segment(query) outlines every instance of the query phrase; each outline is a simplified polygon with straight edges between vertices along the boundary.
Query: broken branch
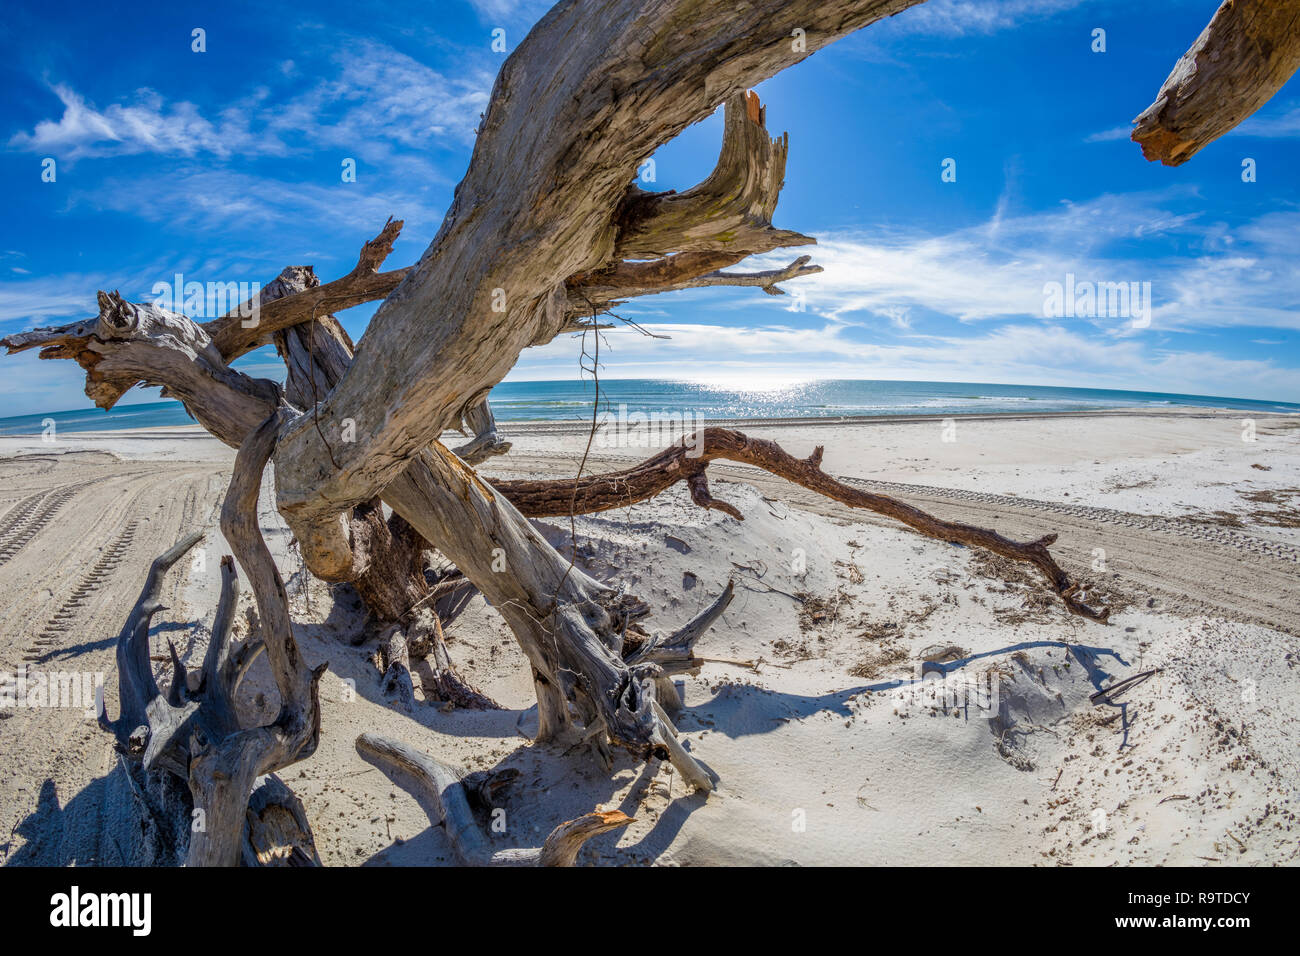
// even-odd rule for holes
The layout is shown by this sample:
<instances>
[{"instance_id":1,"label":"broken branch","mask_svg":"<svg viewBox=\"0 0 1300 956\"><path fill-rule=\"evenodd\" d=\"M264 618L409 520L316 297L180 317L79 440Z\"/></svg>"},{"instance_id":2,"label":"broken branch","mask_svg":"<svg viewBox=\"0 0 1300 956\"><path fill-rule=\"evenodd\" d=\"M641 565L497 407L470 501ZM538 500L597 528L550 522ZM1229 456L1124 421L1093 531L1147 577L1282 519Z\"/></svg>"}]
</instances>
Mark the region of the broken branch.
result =
<instances>
[{"instance_id":1,"label":"broken branch","mask_svg":"<svg viewBox=\"0 0 1300 956\"><path fill-rule=\"evenodd\" d=\"M1300 67L1300 0L1227 0L1168 76L1152 104L1136 118L1131 139L1141 145L1145 158L1176 167L1258 111Z\"/></svg>"},{"instance_id":2,"label":"broken branch","mask_svg":"<svg viewBox=\"0 0 1300 956\"><path fill-rule=\"evenodd\" d=\"M991 530L944 520L889 496L866 492L841 483L821 470L821 447L806 459L796 459L774 442L752 438L731 429L708 427L640 464L618 472L586 476L576 480L499 480L492 486L529 517L565 516L621 508L650 498L682 480L689 481L693 499L703 507L722 510L736 518L742 517L735 507L712 498L703 479L709 461L723 459L755 466L841 503L892 517L931 538L983 548L1015 561L1035 565L1071 613L1105 624L1109 610L1092 608L1076 597L1080 587L1059 567L1048 550L1056 535L1025 543L1010 540Z\"/></svg>"}]
</instances>

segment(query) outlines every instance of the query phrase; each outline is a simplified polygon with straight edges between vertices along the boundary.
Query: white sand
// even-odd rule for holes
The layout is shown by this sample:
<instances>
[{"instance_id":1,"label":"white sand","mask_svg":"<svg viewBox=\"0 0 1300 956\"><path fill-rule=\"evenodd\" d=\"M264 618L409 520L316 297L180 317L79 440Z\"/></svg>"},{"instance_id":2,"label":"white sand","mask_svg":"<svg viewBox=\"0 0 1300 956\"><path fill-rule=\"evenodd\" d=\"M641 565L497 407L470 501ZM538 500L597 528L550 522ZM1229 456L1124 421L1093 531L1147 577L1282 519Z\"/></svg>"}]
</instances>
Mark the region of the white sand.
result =
<instances>
[{"instance_id":1,"label":"white sand","mask_svg":"<svg viewBox=\"0 0 1300 956\"><path fill-rule=\"evenodd\" d=\"M360 615L318 582L304 583L284 525L265 499L264 528L288 581L308 660L328 659L321 749L286 776L307 807L326 864L408 865L450 862L445 839L408 795L355 753L352 742L364 730L396 736L471 770L518 768L523 774L507 793L505 845L536 845L554 825L599 805L629 812L637 822L590 844L585 860L608 863L1294 863L1300 706L1295 530L1300 510L1300 420L1258 419L1255 442L1242 442L1238 415L1185 411L1177 414L957 420L955 442L944 442L939 421L744 428L802 455L825 443L828 473L926 487L905 493L934 512L1024 537L1059 530L1058 558L1117 602L1110 627L1067 616L1032 574L1004 576L982 557L821 500L751 469L712 465L714 494L741 507L745 522L696 508L680 487L632 508L578 519L579 554L590 573L623 581L654 608L650 626L667 629L686 621L734 577L739 595L696 650L711 662L684 684L687 709L677 723L689 748L722 780L715 796L689 795L670 768L619 757L612 775L598 770L587 753L529 746L531 684L522 656L497 615L478 598L448 631L457 668L505 710L449 713L423 702L407 715L382 698L368 648L347 645ZM232 453L199 432L63 435L56 446L0 438L1 461L0 525L41 490L90 481L0 567L0 669L11 668L123 520L148 512L102 596L53 647L95 642L72 665L111 671L111 638L153 555L191 526L210 529L208 567L177 574L174 607L157 618L156 654L169 635L190 658L200 658L215 598L216 504ZM67 713L25 711L0 721L7 754L29 754L0 770L0 818L13 862L116 862L87 805L121 799L97 783L112 767L108 738ZM483 467L484 475L572 474L587 438L578 428L506 427L514 452ZM949 689L968 694L966 708L935 706L918 690L920 659L947 647ZM1089 693L1152 667L1162 671L1121 698L1128 707L1092 706ZM596 468L623 467L652 448L597 448ZM538 522L557 547L569 548L569 522ZM996 712L974 694L996 688ZM1106 553L1105 571L1091 571L1098 547ZM1203 519L1161 524L1142 515ZM350 702L341 677L357 682Z\"/></svg>"}]
</instances>

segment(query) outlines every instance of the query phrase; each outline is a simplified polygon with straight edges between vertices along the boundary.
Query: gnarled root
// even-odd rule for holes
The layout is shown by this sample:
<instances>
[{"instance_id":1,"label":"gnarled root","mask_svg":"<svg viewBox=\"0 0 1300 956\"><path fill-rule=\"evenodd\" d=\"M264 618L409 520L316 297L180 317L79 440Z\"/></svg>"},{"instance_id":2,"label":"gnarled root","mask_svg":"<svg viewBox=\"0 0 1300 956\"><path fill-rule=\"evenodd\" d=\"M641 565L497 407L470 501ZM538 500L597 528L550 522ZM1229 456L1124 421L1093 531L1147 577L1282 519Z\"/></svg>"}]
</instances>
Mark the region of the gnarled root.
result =
<instances>
[{"instance_id":1,"label":"gnarled root","mask_svg":"<svg viewBox=\"0 0 1300 956\"><path fill-rule=\"evenodd\" d=\"M243 727L235 704L238 685L257 650L252 644L233 650L230 638L238 587L232 559L222 559L222 592L196 691L191 692L185 668L172 649L173 677L165 694L157 685L150 662L148 633L151 616L159 610L164 573L202 538L192 533L154 562L143 590L120 635L117 648L121 709L115 722L100 714L100 724L115 735L120 751L147 773L168 772L188 782L195 818L186 855L186 865L233 866L243 862L318 862L305 815L288 790L268 775L314 752L320 727L318 684L323 668L307 668L292 634L284 585L261 536L256 506L262 473L273 447L279 418L274 415L251 435L238 454L222 515L222 529L252 583L263 628L261 651L266 653L282 702L275 722L261 727Z\"/></svg>"}]
</instances>

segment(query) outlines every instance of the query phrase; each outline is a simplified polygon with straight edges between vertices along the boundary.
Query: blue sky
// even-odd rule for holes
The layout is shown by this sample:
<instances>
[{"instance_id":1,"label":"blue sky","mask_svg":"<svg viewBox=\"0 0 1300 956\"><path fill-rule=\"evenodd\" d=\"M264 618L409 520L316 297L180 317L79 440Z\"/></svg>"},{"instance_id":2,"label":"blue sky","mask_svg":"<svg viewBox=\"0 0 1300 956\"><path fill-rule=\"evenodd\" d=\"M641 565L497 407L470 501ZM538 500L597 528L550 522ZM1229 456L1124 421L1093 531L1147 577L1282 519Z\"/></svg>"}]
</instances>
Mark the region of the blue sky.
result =
<instances>
[{"instance_id":1,"label":"blue sky","mask_svg":"<svg viewBox=\"0 0 1300 956\"><path fill-rule=\"evenodd\" d=\"M1179 0L1150 4L1071 0L933 0L839 42L759 87L772 133L790 131L790 160L776 224L819 237L819 245L763 257L763 267L810 252L826 272L786 286L803 297L772 298L754 289L699 290L636 300L619 313L670 337L670 341L614 331L602 343L603 376L688 378L726 384L783 384L812 377L911 379L1108 387L1300 401L1300 82L1293 80L1248 123L1176 169L1145 162L1126 130L1218 7L1218 0ZM3 218L0 222L0 334L92 315L96 289L113 288L143 302L161 280L268 282L287 264L312 264L325 281L351 269L358 249L392 214L407 221L389 267L415 262L434 234L469 159L474 130L504 56L490 48L497 27L512 50L548 4L503 0L349 3L171 4L9 4L0 29ZM26 354L3 360L0 416L85 407L79 367ZM1044 317L1044 284L1077 281L1150 283L1153 310L1145 328L1124 317ZM717 159L721 112L659 151L652 188L686 188L704 177ZM522 355L510 380L577 378L580 342L566 337ZM278 362L265 349L238 363L253 375L279 376ZM373 305L340 316L354 336L362 334ZM206 52L192 52L193 28L206 30ZM946 158L956 159L956 183L940 180ZM356 182L342 182L341 164L356 160ZM55 159L56 181L40 178L45 158ZM1242 162L1255 162L1256 182L1242 182ZM1105 30L1106 52L1091 51L1097 28ZM155 389L128 400L156 400Z\"/></svg>"}]
</instances>

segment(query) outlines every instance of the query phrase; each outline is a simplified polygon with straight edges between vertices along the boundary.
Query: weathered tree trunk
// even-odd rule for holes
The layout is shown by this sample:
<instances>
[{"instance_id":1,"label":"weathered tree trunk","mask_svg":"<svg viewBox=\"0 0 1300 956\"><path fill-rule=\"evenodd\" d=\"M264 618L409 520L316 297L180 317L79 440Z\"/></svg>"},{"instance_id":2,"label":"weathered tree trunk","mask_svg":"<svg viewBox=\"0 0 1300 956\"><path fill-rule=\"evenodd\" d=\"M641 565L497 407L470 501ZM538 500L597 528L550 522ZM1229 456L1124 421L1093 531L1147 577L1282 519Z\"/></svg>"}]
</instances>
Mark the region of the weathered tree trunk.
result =
<instances>
[{"instance_id":1,"label":"weathered tree trunk","mask_svg":"<svg viewBox=\"0 0 1300 956\"><path fill-rule=\"evenodd\" d=\"M1141 145L1146 159L1178 166L1260 109L1300 67L1300 0L1227 0L1165 81L1155 101L1133 121L1136 125L1131 138Z\"/></svg>"},{"instance_id":2,"label":"weathered tree trunk","mask_svg":"<svg viewBox=\"0 0 1300 956\"><path fill-rule=\"evenodd\" d=\"M323 667L312 672L302 664L288 624L287 601L268 552L259 556L260 532L233 516L252 500L255 504L264 458L257 457L274 434L274 423L254 436L262 443L250 445L228 500L224 532L235 540L258 595L264 636L233 649L231 636L239 585L231 558L223 558L221 594L197 689L191 693L184 668L172 650L173 677L166 695L159 689L152 672L149 638L150 621L159 608L163 576L203 537L195 532L154 561L140 596L118 638L119 717L111 722L101 709L100 725L114 734L134 785L154 783L150 789L166 792L169 787L155 778L170 775L188 786L190 801L170 800L161 806L141 795L146 825L165 834L171 858L157 858L152 862L194 865L319 865L309 824L298 800L272 772L311 754L320 729L316 686ZM236 690L254 658L267 652L281 695L281 710L274 725L246 728L237 717Z\"/></svg>"},{"instance_id":3,"label":"weathered tree trunk","mask_svg":"<svg viewBox=\"0 0 1300 956\"><path fill-rule=\"evenodd\" d=\"M349 582L355 588L394 651L385 650L385 688L393 690L407 707L414 704L408 653L422 660L434 659L420 670L430 677L421 683L429 699L472 708L496 708L496 704L460 678L452 665L441 626L430 627L426 613L417 613L433 596L424 572L424 552L433 547L398 514L385 518L379 496L353 507L349 522L351 560L345 572L321 576L336 583ZM324 315L275 333L273 339L288 371L284 387L284 396L293 407L311 410L339 382L353 361L354 347L345 330L333 315ZM477 461L509 450L510 444L499 440L485 399L470 412L479 432L471 447ZM363 248L362 259L381 242L387 250L403 223L390 221L377 239ZM392 655L400 658L397 669L390 673ZM299 291L286 283L284 293Z\"/></svg>"}]
</instances>

